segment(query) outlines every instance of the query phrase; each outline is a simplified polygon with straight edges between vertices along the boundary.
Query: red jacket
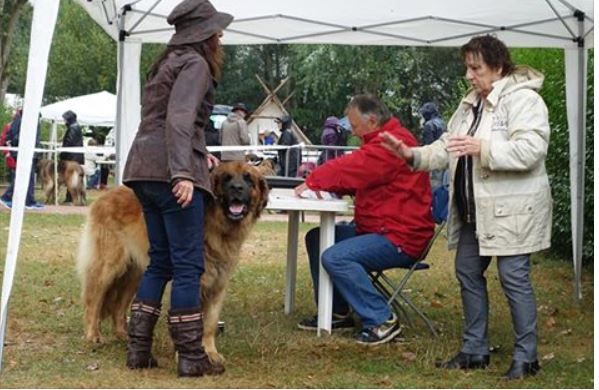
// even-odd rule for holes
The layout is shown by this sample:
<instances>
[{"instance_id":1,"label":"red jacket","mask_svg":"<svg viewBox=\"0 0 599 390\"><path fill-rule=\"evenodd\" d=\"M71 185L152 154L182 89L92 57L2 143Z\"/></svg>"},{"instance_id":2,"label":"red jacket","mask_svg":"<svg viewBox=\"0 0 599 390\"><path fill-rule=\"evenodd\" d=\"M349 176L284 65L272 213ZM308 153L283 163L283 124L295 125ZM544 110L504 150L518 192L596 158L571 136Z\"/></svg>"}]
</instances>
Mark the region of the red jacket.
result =
<instances>
[{"instance_id":1,"label":"red jacket","mask_svg":"<svg viewBox=\"0 0 599 390\"><path fill-rule=\"evenodd\" d=\"M433 235L434 225L431 213L431 203L432 199L429 174L425 172L412 171L408 165L382 146L382 140L379 134L383 131L387 131L410 146L417 146L418 142L410 132L402 126L397 118L393 117L379 129L364 136L363 145L352 153L327 162L313 171L305 182L310 189L347 194L351 193L355 194L355 221L358 234L377 233L383 235L413 258L418 258Z\"/></svg>"}]
</instances>

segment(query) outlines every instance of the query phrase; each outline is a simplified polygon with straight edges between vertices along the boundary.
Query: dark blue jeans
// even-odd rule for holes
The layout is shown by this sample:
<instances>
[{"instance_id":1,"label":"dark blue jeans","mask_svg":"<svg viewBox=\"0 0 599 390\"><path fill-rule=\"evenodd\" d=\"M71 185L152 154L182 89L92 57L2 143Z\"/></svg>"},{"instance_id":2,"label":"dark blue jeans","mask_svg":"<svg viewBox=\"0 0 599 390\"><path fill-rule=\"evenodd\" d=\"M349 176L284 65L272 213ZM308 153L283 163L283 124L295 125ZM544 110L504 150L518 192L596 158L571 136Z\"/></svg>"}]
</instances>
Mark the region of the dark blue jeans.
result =
<instances>
[{"instance_id":1,"label":"dark blue jeans","mask_svg":"<svg viewBox=\"0 0 599 390\"><path fill-rule=\"evenodd\" d=\"M335 244L326 250L322 256L323 266L329 274L334 285L333 309L334 313L342 314L348 312L350 305L360 317L364 328L380 325L390 318L391 312L385 298L378 292L369 279L368 272L383 270L400 266L411 266L415 261L392 244L387 238L378 234L367 234L357 235L354 224L335 226ZM314 228L307 233L305 239L310 265L316 301L318 297L319 257L319 228Z\"/></svg>"},{"instance_id":2,"label":"dark blue jeans","mask_svg":"<svg viewBox=\"0 0 599 390\"><path fill-rule=\"evenodd\" d=\"M29 183L26 196L26 206L32 205L36 203L34 195L35 185L34 175L35 175L36 160L33 160L30 176ZM4 193L1 197L4 201L12 202L13 194L14 193L15 177L16 170L11 170L11 179L9 185Z\"/></svg>"},{"instance_id":3,"label":"dark blue jeans","mask_svg":"<svg viewBox=\"0 0 599 390\"><path fill-rule=\"evenodd\" d=\"M144 274L137 292L137 299L156 302L160 302L167 282L172 280L171 293L171 309L180 309L197 307L201 305L200 286L200 278L204 270L203 242L204 236L204 193L200 190L195 190L192 202L188 207L182 208L173 194L169 182L131 182L130 185L142 205L147 229L150 246L149 251L150 263Z\"/></svg>"}]
</instances>

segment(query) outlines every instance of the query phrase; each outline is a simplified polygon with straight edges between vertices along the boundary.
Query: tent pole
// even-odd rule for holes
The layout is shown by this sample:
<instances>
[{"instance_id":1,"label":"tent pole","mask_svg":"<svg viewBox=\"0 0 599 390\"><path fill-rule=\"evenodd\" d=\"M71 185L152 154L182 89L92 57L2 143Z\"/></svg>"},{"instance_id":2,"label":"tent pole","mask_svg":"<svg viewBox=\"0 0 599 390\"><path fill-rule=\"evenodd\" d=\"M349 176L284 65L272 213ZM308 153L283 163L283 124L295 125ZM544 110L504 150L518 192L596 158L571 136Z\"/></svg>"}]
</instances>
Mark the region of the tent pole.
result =
<instances>
[{"instance_id":1,"label":"tent pole","mask_svg":"<svg viewBox=\"0 0 599 390\"><path fill-rule=\"evenodd\" d=\"M126 12L123 12L119 20L119 32L120 30L118 45L118 67L117 71L118 75L117 96L116 124L115 133L115 184L119 186L122 182L121 171L121 151L123 147L124 136L123 133L124 129L123 122L123 111L122 107L123 103L123 89L124 83L123 79L124 61L124 46L126 34L124 29Z\"/></svg>"},{"instance_id":2,"label":"tent pole","mask_svg":"<svg viewBox=\"0 0 599 390\"><path fill-rule=\"evenodd\" d=\"M32 167L39 110L40 110L47 71L49 51L56 23L60 1L56 0L35 1L32 17L26 80L21 129L21 137L18 149L19 155L15 178L15 190L13 196L13 203L11 211L5 261L3 270L0 305L0 371L2 368L2 360L8 316L8 307L16 270L17 260L21 238L26 196Z\"/></svg>"},{"instance_id":3,"label":"tent pole","mask_svg":"<svg viewBox=\"0 0 599 390\"><path fill-rule=\"evenodd\" d=\"M582 294L581 277L582 267L584 220L584 187L585 165L585 153L586 149L585 145L586 131L585 125L586 105L586 51L584 39L582 38L584 34L584 13L578 10L574 12L578 20L578 25L579 31L577 64L578 70L577 90L578 92L577 100L578 120L577 126L579 134L578 141L576 147L577 152L576 171L576 206L572 213L573 218L572 222L573 228L573 250L576 282L575 280L575 299L582 300Z\"/></svg>"}]
</instances>

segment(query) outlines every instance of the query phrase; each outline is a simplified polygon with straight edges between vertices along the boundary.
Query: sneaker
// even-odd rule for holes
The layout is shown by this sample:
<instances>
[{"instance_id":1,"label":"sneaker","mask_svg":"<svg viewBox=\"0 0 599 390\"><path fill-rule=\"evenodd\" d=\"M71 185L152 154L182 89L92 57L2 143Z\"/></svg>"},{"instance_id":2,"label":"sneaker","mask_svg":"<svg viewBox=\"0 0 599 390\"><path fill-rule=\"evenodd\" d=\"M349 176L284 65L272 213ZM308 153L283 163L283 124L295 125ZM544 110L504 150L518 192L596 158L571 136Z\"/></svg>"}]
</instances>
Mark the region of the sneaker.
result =
<instances>
[{"instance_id":1,"label":"sneaker","mask_svg":"<svg viewBox=\"0 0 599 390\"><path fill-rule=\"evenodd\" d=\"M350 311L348 314L342 315L337 314L333 313L332 323L331 326L332 330L353 329L355 324ZM302 320L297 324L298 328L302 330L317 331L318 327L318 317L314 316Z\"/></svg>"},{"instance_id":2,"label":"sneaker","mask_svg":"<svg viewBox=\"0 0 599 390\"><path fill-rule=\"evenodd\" d=\"M34 203L25 206L25 209L30 210L39 210L44 208L44 205L38 202L34 202Z\"/></svg>"},{"instance_id":3,"label":"sneaker","mask_svg":"<svg viewBox=\"0 0 599 390\"><path fill-rule=\"evenodd\" d=\"M377 345L389 342L399 335L402 330L397 317L393 312L392 317L379 326L373 327L365 328L357 335L356 340L359 344L366 345Z\"/></svg>"},{"instance_id":4,"label":"sneaker","mask_svg":"<svg viewBox=\"0 0 599 390\"><path fill-rule=\"evenodd\" d=\"M12 207L12 201L6 200L2 198L0 198L0 204L1 204L5 207L9 209L13 208Z\"/></svg>"}]
</instances>

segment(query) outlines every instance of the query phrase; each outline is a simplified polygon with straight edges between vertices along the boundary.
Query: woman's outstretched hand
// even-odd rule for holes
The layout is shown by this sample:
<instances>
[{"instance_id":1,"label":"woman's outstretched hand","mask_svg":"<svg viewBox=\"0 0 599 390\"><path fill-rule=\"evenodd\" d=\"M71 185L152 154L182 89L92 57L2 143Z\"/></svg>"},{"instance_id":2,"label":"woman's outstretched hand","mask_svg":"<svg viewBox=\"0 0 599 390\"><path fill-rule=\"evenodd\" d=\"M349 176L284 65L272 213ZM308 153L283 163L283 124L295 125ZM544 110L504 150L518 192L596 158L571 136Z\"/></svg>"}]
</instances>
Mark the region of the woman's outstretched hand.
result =
<instances>
[{"instance_id":1,"label":"woman's outstretched hand","mask_svg":"<svg viewBox=\"0 0 599 390\"><path fill-rule=\"evenodd\" d=\"M384 139L382 144L386 149L390 150L393 154L409 163L411 163L413 159L413 153L410 146L409 147L402 141L387 132L383 132L379 135Z\"/></svg>"}]
</instances>

